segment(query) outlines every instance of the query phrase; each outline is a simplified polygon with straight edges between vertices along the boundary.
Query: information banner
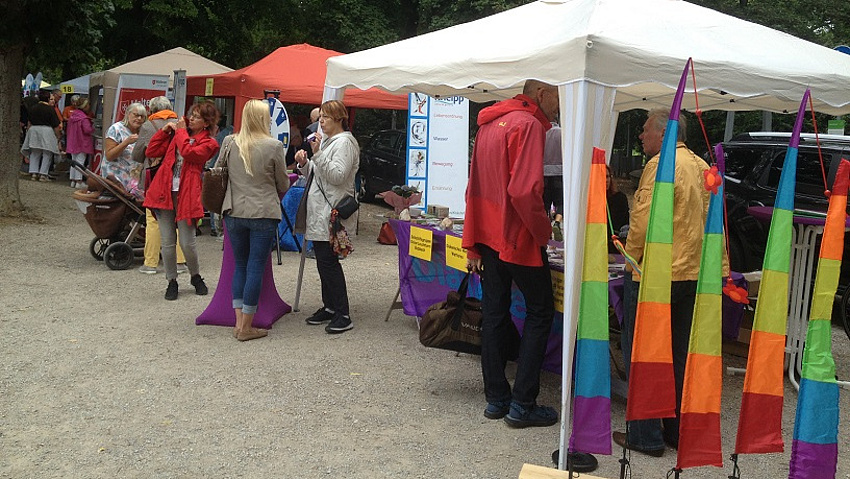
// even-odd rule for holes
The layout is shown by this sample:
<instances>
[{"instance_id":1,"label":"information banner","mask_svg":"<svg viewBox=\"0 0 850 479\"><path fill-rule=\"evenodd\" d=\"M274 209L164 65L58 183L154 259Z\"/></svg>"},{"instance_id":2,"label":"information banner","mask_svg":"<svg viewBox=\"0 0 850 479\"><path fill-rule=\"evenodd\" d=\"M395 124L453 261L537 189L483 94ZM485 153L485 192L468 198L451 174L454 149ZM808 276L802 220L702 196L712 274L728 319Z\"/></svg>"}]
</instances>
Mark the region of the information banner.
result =
<instances>
[{"instance_id":1,"label":"information banner","mask_svg":"<svg viewBox=\"0 0 850 479\"><path fill-rule=\"evenodd\" d=\"M121 74L118 81L117 93L113 115L113 122L117 122L123 120L127 108L130 104L138 102L147 106L151 99L158 96L165 96L168 91L168 75L161 75Z\"/></svg>"},{"instance_id":2,"label":"information banner","mask_svg":"<svg viewBox=\"0 0 850 479\"><path fill-rule=\"evenodd\" d=\"M409 97L409 106L407 154L407 185L418 187L423 194L419 206L425 208L430 205L439 205L448 207L450 217L463 217L465 210L465 190L468 179L469 117L469 101L462 97L435 98L419 93L411 93Z\"/></svg>"},{"instance_id":3,"label":"information banner","mask_svg":"<svg viewBox=\"0 0 850 479\"><path fill-rule=\"evenodd\" d=\"M446 235L446 249L445 253L446 261L446 265L452 268L465 272L467 271L467 255L466 251L462 246L462 238L451 235Z\"/></svg>"},{"instance_id":4,"label":"information banner","mask_svg":"<svg viewBox=\"0 0 850 479\"><path fill-rule=\"evenodd\" d=\"M410 234L409 255L430 262L432 257L433 237L433 232L427 229L415 227L410 227Z\"/></svg>"}]
</instances>

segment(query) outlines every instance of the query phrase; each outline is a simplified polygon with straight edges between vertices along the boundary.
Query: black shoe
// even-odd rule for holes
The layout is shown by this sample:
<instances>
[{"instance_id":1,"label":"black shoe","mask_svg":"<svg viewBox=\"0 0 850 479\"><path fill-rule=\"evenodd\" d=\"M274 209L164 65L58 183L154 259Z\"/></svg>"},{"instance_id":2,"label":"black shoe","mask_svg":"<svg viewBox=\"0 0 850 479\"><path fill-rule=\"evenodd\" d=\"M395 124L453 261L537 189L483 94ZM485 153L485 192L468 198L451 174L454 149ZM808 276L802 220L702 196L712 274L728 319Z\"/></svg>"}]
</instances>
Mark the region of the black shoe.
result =
<instances>
[{"instance_id":1,"label":"black shoe","mask_svg":"<svg viewBox=\"0 0 850 479\"><path fill-rule=\"evenodd\" d=\"M314 314L306 319L305 322L310 325L319 325L332 320L334 316L334 313L328 311L326 308L322 307L317 310Z\"/></svg>"},{"instance_id":2,"label":"black shoe","mask_svg":"<svg viewBox=\"0 0 850 479\"><path fill-rule=\"evenodd\" d=\"M510 427L518 428L533 427L546 427L554 425L558 422L558 413L552 408L535 404L529 407L523 406L515 402L511 402L510 411L503 419Z\"/></svg>"},{"instance_id":3,"label":"black shoe","mask_svg":"<svg viewBox=\"0 0 850 479\"><path fill-rule=\"evenodd\" d=\"M619 432L613 432L612 437L613 441L618 445L627 449L638 452L648 455L652 457L662 457L664 453L664 448L658 449L644 449L646 448L630 445L628 443L627 438L625 433Z\"/></svg>"},{"instance_id":4,"label":"black shoe","mask_svg":"<svg viewBox=\"0 0 850 479\"><path fill-rule=\"evenodd\" d=\"M576 452L568 453L568 462L567 467L574 472L581 473L587 473L592 472L598 468L598 461L593 454ZM556 449L552 454L553 465L558 466L559 462L559 450Z\"/></svg>"},{"instance_id":5,"label":"black shoe","mask_svg":"<svg viewBox=\"0 0 850 479\"><path fill-rule=\"evenodd\" d=\"M203 279L199 274L194 274L191 278L190 282L195 288L196 295L208 295L208 289Z\"/></svg>"},{"instance_id":6,"label":"black shoe","mask_svg":"<svg viewBox=\"0 0 850 479\"><path fill-rule=\"evenodd\" d=\"M351 320L348 316L344 316L338 313L335 313L333 318L329 324L325 327L325 331L329 334L338 334L353 329L353 324Z\"/></svg>"},{"instance_id":7,"label":"black shoe","mask_svg":"<svg viewBox=\"0 0 850 479\"><path fill-rule=\"evenodd\" d=\"M502 419L506 415L507 415L510 409L510 401L492 401L494 402L489 402L484 411L484 416L489 419Z\"/></svg>"},{"instance_id":8,"label":"black shoe","mask_svg":"<svg viewBox=\"0 0 850 479\"><path fill-rule=\"evenodd\" d=\"M166 292L165 293L165 300L176 300L178 296L178 285L176 279L171 279L173 280L169 280Z\"/></svg>"}]
</instances>

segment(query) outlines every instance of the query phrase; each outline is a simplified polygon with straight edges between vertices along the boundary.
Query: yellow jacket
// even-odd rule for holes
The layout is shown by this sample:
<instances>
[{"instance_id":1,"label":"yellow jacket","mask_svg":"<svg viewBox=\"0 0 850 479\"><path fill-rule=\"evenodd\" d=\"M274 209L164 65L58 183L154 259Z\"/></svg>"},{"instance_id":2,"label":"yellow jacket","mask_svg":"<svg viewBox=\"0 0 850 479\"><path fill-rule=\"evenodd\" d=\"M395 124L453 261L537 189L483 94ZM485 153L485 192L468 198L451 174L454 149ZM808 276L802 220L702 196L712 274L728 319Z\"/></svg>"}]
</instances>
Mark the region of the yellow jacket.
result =
<instances>
[{"instance_id":1,"label":"yellow jacket","mask_svg":"<svg viewBox=\"0 0 850 479\"><path fill-rule=\"evenodd\" d=\"M678 142L676 152L673 229L672 266L672 281L693 281L698 280L702 243L710 196L710 192L705 189L703 172L709 169L708 164L687 148L683 142ZM630 218L630 224L625 251L642 265L643 255L652 196L659 159L659 155L655 155L645 166L635 195ZM724 276L728 276L728 261L724 252L723 269ZM633 280L640 281L638 274L633 273Z\"/></svg>"}]
</instances>

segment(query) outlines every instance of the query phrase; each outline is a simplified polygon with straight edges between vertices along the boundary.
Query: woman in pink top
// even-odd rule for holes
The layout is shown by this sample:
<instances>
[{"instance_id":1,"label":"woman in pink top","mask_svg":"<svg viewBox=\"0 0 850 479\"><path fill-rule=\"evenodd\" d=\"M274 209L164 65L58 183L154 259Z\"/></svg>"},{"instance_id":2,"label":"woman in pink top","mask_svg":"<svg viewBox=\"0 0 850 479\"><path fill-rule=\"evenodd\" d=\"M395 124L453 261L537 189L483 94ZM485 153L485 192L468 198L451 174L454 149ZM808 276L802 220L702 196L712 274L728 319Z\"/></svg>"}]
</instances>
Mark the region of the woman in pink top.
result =
<instances>
[{"instance_id":1,"label":"woman in pink top","mask_svg":"<svg viewBox=\"0 0 850 479\"><path fill-rule=\"evenodd\" d=\"M92 120L89 116L89 100L85 97L79 97L75 105L76 108L72 111L68 120L66 133L67 137L66 152L71 155L71 160L81 165L87 165L87 157L94 153L92 134L93 130ZM82 173L77 169L72 167L69 174L71 188L77 188L85 186Z\"/></svg>"}]
</instances>

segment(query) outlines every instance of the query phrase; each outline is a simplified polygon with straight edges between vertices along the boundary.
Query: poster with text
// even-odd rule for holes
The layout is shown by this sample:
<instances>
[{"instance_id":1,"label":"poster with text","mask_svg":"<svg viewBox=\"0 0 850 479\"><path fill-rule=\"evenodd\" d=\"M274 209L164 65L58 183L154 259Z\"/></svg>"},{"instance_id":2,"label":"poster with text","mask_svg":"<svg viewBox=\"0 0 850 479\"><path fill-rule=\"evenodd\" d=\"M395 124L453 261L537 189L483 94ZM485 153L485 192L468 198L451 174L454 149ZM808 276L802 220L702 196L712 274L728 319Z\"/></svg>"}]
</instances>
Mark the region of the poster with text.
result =
<instances>
[{"instance_id":1,"label":"poster with text","mask_svg":"<svg viewBox=\"0 0 850 479\"><path fill-rule=\"evenodd\" d=\"M127 107L133 103L139 102L143 104L147 107L151 99L160 96L166 96L168 89L168 83L169 77L165 75L120 74L115 104L115 108L113 114L113 122L117 122L123 120Z\"/></svg>"},{"instance_id":2,"label":"poster with text","mask_svg":"<svg viewBox=\"0 0 850 479\"><path fill-rule=\"evenodd\" d=\"M469 101L463 97L433 98L420 93L411 93L409 97L409 109L407 159L407 185L419 185L419 190L424 192L419 206L426 208L430 205L447 206L451 217L462 218L465 212L465 190L468 179L469 117Z\"/></svg>"}]
</instances>

